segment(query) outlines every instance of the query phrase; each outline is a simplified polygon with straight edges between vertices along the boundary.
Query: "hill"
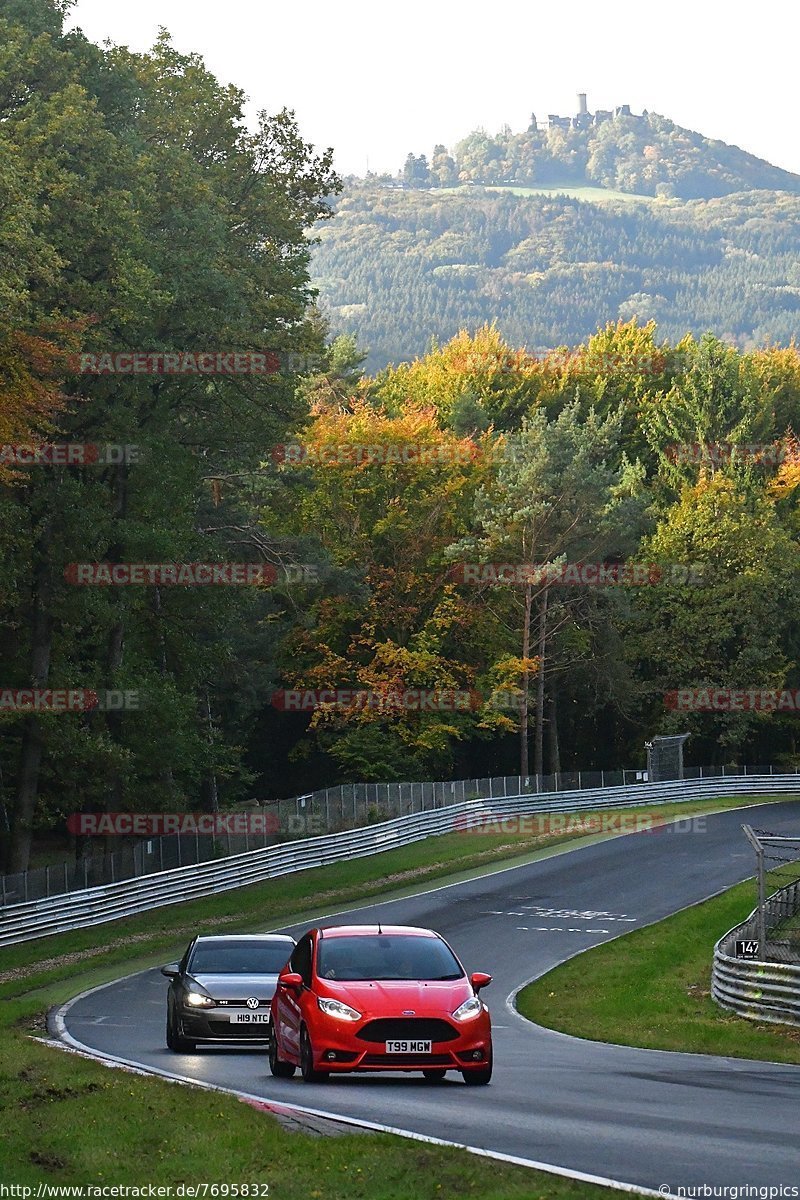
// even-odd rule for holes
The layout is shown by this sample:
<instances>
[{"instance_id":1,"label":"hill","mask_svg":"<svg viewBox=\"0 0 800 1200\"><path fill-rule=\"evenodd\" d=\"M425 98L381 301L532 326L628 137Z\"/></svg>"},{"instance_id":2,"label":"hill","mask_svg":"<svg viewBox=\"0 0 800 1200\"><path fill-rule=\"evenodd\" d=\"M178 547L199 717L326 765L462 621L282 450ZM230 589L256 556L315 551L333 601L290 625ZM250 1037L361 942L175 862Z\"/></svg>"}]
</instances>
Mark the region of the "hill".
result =
<instances>
[{"instance_id":1,"label":"hill","mask_svg":"<svg viewBox=\"0 0 800 1200\"><path fill-rule=\"evenodd\" d=\"M442 343L460 331L494 321L509 343L535 350L580 342L606 322L624 318L656 319L661 335L676 341L687 332L711 330L744 349L770 341L786 343L797 333L800 304L800 196L788 191L747 190L707 200L591 203L566 195L518 195L476 186L447 190L395 190L354 184L337 200L335 217L324 229L312 263L315 285L334 332L353 332L369 352L368 367L371 371L425 352L433 337Z\"/></svg>"},{"instance_id":2,"label":"hill","mask_svg":"<svg viewBox=\"0 0 800 1200\"><path fill-rule=\"evenodd\" d=\"M627 106L621 106L614 113L582 111L570 118L551 114L543 128L532 113L529 129L515 134L507 126L494 136L479 128L458 143L451 157L443 145L435 146L430 164L424 155L408 157L403 174L404 183L419 186L451 186L455 183L590 186L663 198L706 199L750 189L800 191L800 177L733 146L682 127L656 113L631 114ZM581 106L585 111L585 97L581 97Z\"/></svg>"}]
</instances>

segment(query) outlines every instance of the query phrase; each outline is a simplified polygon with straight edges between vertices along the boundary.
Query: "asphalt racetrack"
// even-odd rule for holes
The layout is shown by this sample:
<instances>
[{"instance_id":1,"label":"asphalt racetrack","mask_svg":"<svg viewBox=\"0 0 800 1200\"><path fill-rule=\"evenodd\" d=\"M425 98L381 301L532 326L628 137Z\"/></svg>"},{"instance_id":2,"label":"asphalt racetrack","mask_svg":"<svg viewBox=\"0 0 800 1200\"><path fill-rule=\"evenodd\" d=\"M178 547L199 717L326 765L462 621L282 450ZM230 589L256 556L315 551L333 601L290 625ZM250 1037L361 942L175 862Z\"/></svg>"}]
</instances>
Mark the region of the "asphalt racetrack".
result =
<instances>
[{"instance_id":1,"label":"asphalt racetrack","mask_svg":"<svg viewBox=\"0 0 800 1200\"><path fill-rule=\"evenodd\" d=\"M433 1085L417 1075L349 1075L319 1085L271 1078L264 1049L212 1048L185 1055L169 1053L164 1044L166 980L154 969L107 986L73 1002L63 1015L67 1035L83 1046L142 1065L288 1104L294 1104L671 1193L701 1184L738 1187L800 1186L800 1067L630 1048L579 1040L530 1024L513 1010L513 995L520 986L580 951L667 916L754 874L754 857L740 826L755 815L732 810L704 817L697 829L633 834L589 845L540 861L399 899L347 911L346 922L391 922L433 927L449 940L468 970L488 970L495 980L484 994L494 1021L495 1071L489 1087L468 1088L456 1073ZM800 820L800 800L758 807L756 824L775 833L796 834ZM298 935L308 924L286 930Z\"/></svg>"}]
</instances>

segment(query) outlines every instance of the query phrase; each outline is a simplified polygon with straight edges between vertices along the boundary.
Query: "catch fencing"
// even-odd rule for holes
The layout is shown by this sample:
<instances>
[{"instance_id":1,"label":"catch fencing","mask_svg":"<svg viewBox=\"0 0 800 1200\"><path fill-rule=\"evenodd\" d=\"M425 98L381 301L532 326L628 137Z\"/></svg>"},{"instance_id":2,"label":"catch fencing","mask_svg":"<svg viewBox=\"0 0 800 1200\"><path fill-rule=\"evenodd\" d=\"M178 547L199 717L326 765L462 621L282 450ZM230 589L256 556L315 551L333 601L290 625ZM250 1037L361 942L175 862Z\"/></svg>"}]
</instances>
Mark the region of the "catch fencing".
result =
<instances>
[{"instance_id":1,"label":"catch fencing","mask_svg":"<svg viewBox=\"0 0 800 1200\"><path fill-rule=\"evenodd\" d=\"M800 1026L800 837L777 835L744 824L743 830L756 853L756 875L759 903L747 919L726 934L715 946L712 976L712 995L721 1006L751 1020Z\"/></svg>"},{"instance_id":2,"label":"catch fencing","mask_svg":"<svg viewBox=\"0 0 800 1200\"><path fill-rule=\"evenodd\" d=\"M477 798L501 799L578 791L639 787L649 782L646 769L622 769L610 771L569 771L547 775L488 777L455 781L364 783L346 784L241 809L246 814L264 816L263 833L223 833L214 837L194 832L150 837L141 841L100 838L84 843L80 858L0 877L0 908L43 899L183 867L215 861L306 837L336 833L419 813L439 810ZM684 768L683 781L785 774L792 773L789 767L744 765Z\"/></svg>"},{"instance_id":3,"label":"catch fencing","mask_svg":"<svg viewBox=\"0 0 800 1200\"><path fill-rule=\"evenodd\" d=\"M800 962L776 961L769 942L765 946L758 941L759 929L759 911L757 907L745 921L725 934L715 946L712 975L712 996L720 1006L750 1020L800 1026ZM756 960L736 956L736 942L755 942L759 947L759 956ZM786 906L796 913L798 909L797 885L790 885L795 895L785 898ZM785 902L783 897L774 897L779 904Z\"/></svg>"},{"instance_id":4,"label":"catch fencing","mask_svg":"<svg viewBox=\"0 0 800 1200\"><path fill-rule=\"evenodd\" d=\"M179 867L149 875L37 901L7 905L0 913L0 945L17 943L52 934L95 925L163 906L206 896L307 869L376 854L466 827L483 817L499 818L541 813L588 812L692 801L707 797L800 794L800 777L797 772L790 774L739 775L600 789L563 791L552 794L526 793L509 796L482 796L350 830L259 849L209 862Z\"/></svg>"}]
</instances>

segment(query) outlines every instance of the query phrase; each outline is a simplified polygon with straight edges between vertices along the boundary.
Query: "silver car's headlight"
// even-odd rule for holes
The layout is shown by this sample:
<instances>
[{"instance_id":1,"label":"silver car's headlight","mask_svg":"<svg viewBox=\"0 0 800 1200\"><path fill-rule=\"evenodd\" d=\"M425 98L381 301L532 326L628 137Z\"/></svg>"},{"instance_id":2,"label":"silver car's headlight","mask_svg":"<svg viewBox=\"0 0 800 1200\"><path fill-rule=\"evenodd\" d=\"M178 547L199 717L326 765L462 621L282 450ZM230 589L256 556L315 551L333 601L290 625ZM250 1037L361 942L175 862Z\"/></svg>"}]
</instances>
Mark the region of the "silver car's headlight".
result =
<instances>
[{"instance_id":1,"label":"silver car's headlight","mask_svg":"<svg viewBox=\"0 0 800 1200\"><path fill-rule=\"evenodd\" d=\"M356 1021L361 1019L361 1014L357 1011L344 1003L334 999L318 998L318 1005L321 1011L327 1015L339 1019L349 1021Z\"/></svg>"},{"instance_id":2,"label":"silver car's headlight","mask_svg":"<svg viewBox=\"0 0 800 1200\"><path fill-rule=\"evenodd\" d=\"M210 1007L214 1006L215 1002L211 997L195 991L187 991L185 999L187 1004L192 1007Z\"/></svg>"},{"instance_id":3,"label":"silver car's headlight","mask_svg":"<svg viewBox=\"0 0 800 1200\"><path fill-rule=\"evenodd\" d=\"M463 1002L453 1014L453 1018L460 1021L464 1021L472 1019L478 1016L483 1011L483 1005L479 998L473 995Z\"/></svg>"}]
</instances>

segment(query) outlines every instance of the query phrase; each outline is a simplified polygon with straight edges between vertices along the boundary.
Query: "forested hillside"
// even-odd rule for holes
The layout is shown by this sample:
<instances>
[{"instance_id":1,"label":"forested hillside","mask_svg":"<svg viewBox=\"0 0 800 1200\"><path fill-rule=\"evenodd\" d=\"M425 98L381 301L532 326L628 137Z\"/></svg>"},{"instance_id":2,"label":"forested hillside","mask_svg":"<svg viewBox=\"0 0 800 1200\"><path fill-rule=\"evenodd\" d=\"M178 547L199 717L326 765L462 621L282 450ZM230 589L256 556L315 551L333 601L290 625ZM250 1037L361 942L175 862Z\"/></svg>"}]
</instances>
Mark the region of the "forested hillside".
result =
<instances>
[{"instance_id":1,"label":"forested hillside","mask_svg":"<svg viewBox=\"0 0 800 1200\"><path fill-rule=\"evenodd\" d=\"M795 349L739 352L710 335L672 345L657 339L655 326L609 325L573 353L544 360L523 355L490 328L464 334L413 363L359 380L353 344L341 341L328 371L314 381L309 419L295 441L306 452L284 461L278 474L292 501L284 507L287 529L313 535L340 572L340 603L314 598L284 645L283 678L309 700L304 711L281 714L284 730L295 729L294 759L309 761L322 752L349 778L463 777L480 762L488 775L529 762L536 771L641 758L645 733L691 731L690 761L796 761L800 647L796 617L800 571L800 449L792 430L800 429L800 357ZM683 711L670 699L678 690L789 688L786 706L767 701ZM407 711L392 700L411 687L471 697L459 710ZM574 564L646 565L643 578L610 575L603 586ZM383 702L354 704L356 692ZM335 700L339 688L349 689L347 703ZM318 689L333 689L319 704Z\"/></svg>"},{"instance_id":2,"label":"forested hillside","mask_svg":"<svg viewBox=\"0 0 800 1200\"><path fill-rule=\"evenodd\" d=\"M662 334L672 340L709 329L744 349L771 341L787 344L796 333L800 303L800 197L788 192L745 191L711 200L595 204L564 196L520 196L471 187L455 192L402 191L354 185L337 201L335 218L325 228L313 259L314 279L335 332L353 332L367 352L371 371L425 352L432 339L447 340L460 330L493 321L511 343L533 350L580 342L609 320L656 320Z\"/></svg>"},{"instance_id":3,"label":"forested hillside","mask_svg":"<svg viewBox=\"0 0 800 1200\"><path fill-rule=\"evenodd\" d=\"M410 154L404 168L405 181L418 186L450 186L461 181L485 184L591 184L605 188L667 198L707 198L747 189L800 190L800 177L772 165L738 148L687 129L658 114L608 114L600 124L593 123L591 115L540 128L532 123L526 132L515 133L507 126L494 136L479 128L458 143L450 156L443 145L436 146L430 159Z\"/></svg>"}]
</instances>

